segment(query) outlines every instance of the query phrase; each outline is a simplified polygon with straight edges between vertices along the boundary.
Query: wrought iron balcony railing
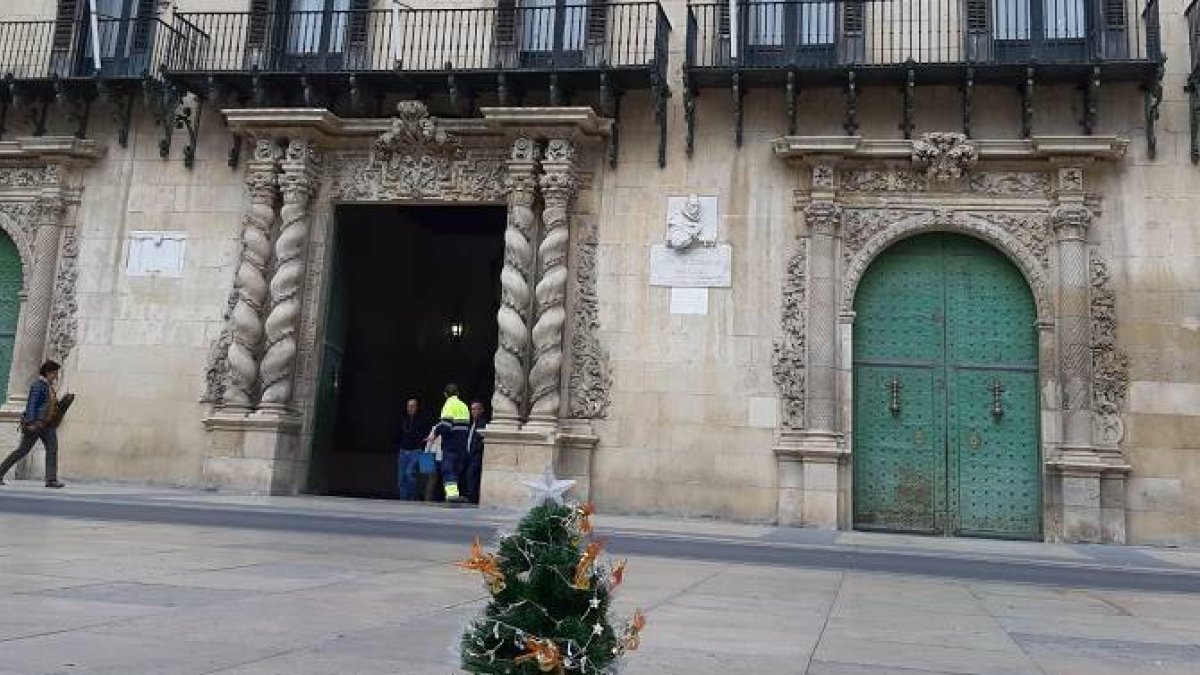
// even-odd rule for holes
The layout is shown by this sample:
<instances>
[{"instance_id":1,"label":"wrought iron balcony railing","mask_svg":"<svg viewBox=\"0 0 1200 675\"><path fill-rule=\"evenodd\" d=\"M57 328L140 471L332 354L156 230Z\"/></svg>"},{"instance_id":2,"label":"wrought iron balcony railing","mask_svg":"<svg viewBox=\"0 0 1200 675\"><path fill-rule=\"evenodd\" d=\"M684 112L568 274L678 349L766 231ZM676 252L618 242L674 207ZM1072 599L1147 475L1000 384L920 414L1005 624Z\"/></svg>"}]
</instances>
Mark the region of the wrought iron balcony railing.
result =
<instances>
[{"instance_id":1,"label":"wrought iron balcony railing","mask_svg":"<svg viewBox=\"0 0 1200 675\"><path fill-rule=\"evenodd\" d=\"M174 49L166 70L179 73L223 73L256 71L264 73L420 72L541 70L554 71L665 68L669 22L657 2L587 3L530 8L493 8L420 10L323 11L258 14L243 12L177 14L177 38L185 43Z\"/></svg>"},{"instance_id":2,"label":"wrought iron balcony railing","mask_svg":"<svg viewBox=\"0 0 1200 675\"><path fill-rule=\"evenodd\" d=\"M1127 0L801 0L767 1L752 0L740 4L731 16L728 3L694 4L689 7L687 34L687 65L690 70L717 69L860 70L915 67L926 72L961 70L961 66L990 67L1060 64L1083 65L1157 61L1161 58L1157 1Z\"/></svg>"},{"instance_id":3,"label":"wrought iron balcony railing","mask_svg":"<svg viewBox=\"0 0 1200 675\"><path fill-rule=\"evenodd\" d=\"M1191 72L1193 76L1200 77L1200 0L1193 0L1186 10L1185 15L1188 27L1191 63Z\"/></svg>"},{"instance_id":4,"label":"wrought iron balcony railing","mask_svg":"<svg viewBox=\"0 0 1200 675\"><path fill-rule=\"evenodd\" d=\"M97 17L94 24L90 19L67 21L50 20L10 21L0 22L0 75L20 80L36 80L53 78L74 78L133 79L155 74L167 59L166 51L172 40L166 38L173 29L156 18L135 18L125 19Z\"/></svg>"}]
</instances>

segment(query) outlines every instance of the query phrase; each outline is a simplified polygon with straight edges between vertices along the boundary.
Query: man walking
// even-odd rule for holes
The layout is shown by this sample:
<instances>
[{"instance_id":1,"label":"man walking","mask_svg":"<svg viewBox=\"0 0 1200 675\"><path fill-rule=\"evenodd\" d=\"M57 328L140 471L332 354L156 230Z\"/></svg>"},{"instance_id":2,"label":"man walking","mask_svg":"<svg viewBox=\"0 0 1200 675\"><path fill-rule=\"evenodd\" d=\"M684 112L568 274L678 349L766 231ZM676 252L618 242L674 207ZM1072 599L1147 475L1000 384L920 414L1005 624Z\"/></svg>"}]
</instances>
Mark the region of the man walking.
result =
<instances>
[{"instance_id":1,"label":"man walking","mask_svg":"<svg viewBox=\"0 0 1200 675\"><path fill-rule=\"evenodd\" d=\"M426 440L430 444L435 437L440 437L442 453L441 472L447 502L462 503L466 501L459 488L459 481L466 467L467 439L469 428L469 411L466 405L458 396L458 387L454 384L448 384L444 391L446 399L440 415L440 421L433 428Z\"/></svg>"},{"instance_id":2,"label":"man walking","mask_svg":"<svg viewBox=\"0 0 1200 675\"><path fill-rule=\"evenodd\" d=\"M478 504L480 500L482 466L483 464L484 438L481 432L486 426L485 411L484 403L477 400L470 404L470 414L471 418L467 438L467 456L463 479L463 492L469 503Z\"/></svg>"},{"instance_id":3,"label":"man walking","mask_svg":"<svg viewBox=\"0 0 1200 675\"><path fill-rule=\"evenodd\" d=\"M411 398L406 403L406 409L397 430L394 446L397 452L397 486L400 499L411 500L419 498L416 482L416 475L421 455L424 451L425 440L430 432L430 425L420 413L419 401L415 398Z\"/></svg>"},{"instance_id":4,"label":"man walking","mask_svg":"<svg viewBox=\"0 0 1200 675\"><path fill-rule=\"evenodd\" d=\"M46 488L61 488L65 485L57 480L57 442L56 427L59 417L57 393L54 386L62 367L54 361L48 360L39 368L39 376L31 386L25 410L20 421L22 435L19 445L0 465L0 485L4 484L4 477L12 466L29 454L36 442L40 439L46 451L45 482Z\"/></svg>"}]
</instances>

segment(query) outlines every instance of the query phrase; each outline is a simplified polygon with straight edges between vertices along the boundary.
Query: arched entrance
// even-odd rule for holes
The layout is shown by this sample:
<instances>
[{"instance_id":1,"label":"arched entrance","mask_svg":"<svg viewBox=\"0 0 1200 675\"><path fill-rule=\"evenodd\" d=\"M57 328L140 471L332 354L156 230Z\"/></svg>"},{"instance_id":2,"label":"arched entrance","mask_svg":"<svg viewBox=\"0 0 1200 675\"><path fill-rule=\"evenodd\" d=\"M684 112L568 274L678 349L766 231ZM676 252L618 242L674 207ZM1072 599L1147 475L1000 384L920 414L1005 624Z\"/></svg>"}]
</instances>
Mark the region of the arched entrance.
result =
<instances>
[{"instance_id":1,"label":"arched entrance","mask_svg":"<svg viewBox=\"0 0 1200 675\"><path fill-rule=\"evenodd\" d=\"M1035 301L1021 273L1003 254L980 240L959 234L929 233L906 239L886 250L866 271L854 297L855 323L853 346L853 516L855 528L1008 538L1040 538L1042 522L1038 396L1038 350Z\"/></svg>"},{"instance_id":2,"label":"arched entrance","mask_svg":"<svg viewBox=\"0 0 1200 675\"><path fill-rule=\"evenodd\" d=\"M0 232L0 392L6 392L7 388L16 337L21 302L20 293L22 286L22 266L21 257L15 243L5 234Z\"/></svg>"}]
</instances>

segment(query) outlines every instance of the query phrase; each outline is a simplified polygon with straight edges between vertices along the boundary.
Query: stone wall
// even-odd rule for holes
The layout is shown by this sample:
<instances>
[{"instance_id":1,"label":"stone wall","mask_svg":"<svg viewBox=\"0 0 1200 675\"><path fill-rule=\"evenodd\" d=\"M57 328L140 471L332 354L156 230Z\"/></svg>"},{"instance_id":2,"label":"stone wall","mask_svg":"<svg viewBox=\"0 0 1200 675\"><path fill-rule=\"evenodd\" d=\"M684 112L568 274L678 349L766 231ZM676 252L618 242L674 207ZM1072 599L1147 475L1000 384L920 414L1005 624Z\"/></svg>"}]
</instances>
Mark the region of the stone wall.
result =
<instances>
[{"instance_id":1,"label":"stone wall","mask_svg":"<svg viewBox=\"0 0 1200 675\"><path fill-rule=\"evenodd\" d=\"M769 142L787 132L782 88L749 90L744 101L745 135L741 149L734 146L732 97L727 90L705 90L698 103L695 154L685 155L681 84L686 14L683 0L664 2L672 24L667 168L659 168L650 95L631 91L622 101L620 163L593 176L599 337L609 356L613 382L608 415L595 426L600 442L593 459L591 495L608 512L649 512L773 521L778 501L777 462L772 450L780 413L771 367L787 260L801 231L792 193L799 185L798 173L773 157ZM107 113L94 115L90 135L108 146L107 155L84 173L79 211L78 345L67 364L65 386L81 395L63 434L62 475L67 479L93 479L199 485L210 439L201 422L209 407L201 402L210 347L221 331L239 250L241 215L245 207L244 164L233 171L226 164L229 138L218 115L207 109L195 169L186 170L178 159L184 136L177 132L171 161L157 155L161 130L140 106L128 149L119 147ZM1090 242L1109 264L1117 311L1116 339L1131 361L1124 446L1133 470L1128 482L1129 539L1133 542L1200 541L1200 289L1200 235L1194 221L1200 202L1200 170L1189 162L1184 66L1188 62L1183 0L1162 2L1163 45L1168 57L1156 160L1147 158L1141 93L1135 85L1101 83L1098 134L1123 134L1133 140L1125 159L1096 173L1104 207L1090 231ZM718 197L720 240L733 246L733 287L710 290L707 316L670 315L668 289L649 286L649 247L663 240L667 198L692 193ZM180 279L127 277L124 272L130 230L173 230L187 233L185 275ZM1008 88L978 87L975 95L973 132L976 138L1017 138L1020 129L1018 96ZM1074 86L1037 86L1034 120L1035 134L1078 134L1083 102ZM862 136L898 139L903 99L894 87L866 87L858 103ZM800 134L841 136L844 110L840 91L800 89ZM959 94L953 87L919 87L916 102L917 132L960 129ZM244 1L178 0L179 11L243 9ZM52 3L27 1L4 13L49 15ZM28 134L24 120L9 118L9 136ZM66 134L69 126L59 118L50 128Z\"/></svg>"}]
</instances>

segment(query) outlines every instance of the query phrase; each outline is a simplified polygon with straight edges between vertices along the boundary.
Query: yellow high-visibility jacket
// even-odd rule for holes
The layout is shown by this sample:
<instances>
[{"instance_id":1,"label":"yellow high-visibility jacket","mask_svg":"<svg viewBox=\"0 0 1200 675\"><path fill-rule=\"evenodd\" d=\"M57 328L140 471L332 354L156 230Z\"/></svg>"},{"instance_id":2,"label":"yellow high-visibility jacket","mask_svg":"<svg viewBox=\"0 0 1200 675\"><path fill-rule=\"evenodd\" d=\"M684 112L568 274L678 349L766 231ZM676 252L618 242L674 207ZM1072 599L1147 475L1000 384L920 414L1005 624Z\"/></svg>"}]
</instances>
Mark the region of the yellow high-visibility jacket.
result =
<instances>
[{"instance_id":1,"label":"yellow high-visibility jacket","mask_svg":"<svg viewBox=\"0 0 1200 675\"><path fill-rule=\"evenodd\" d=\"M446 419L464 422L469 421L470 415L468 406L457 396L452 396L447 398L441 410L440 419Z\"/></svg>"}]
</instances>

